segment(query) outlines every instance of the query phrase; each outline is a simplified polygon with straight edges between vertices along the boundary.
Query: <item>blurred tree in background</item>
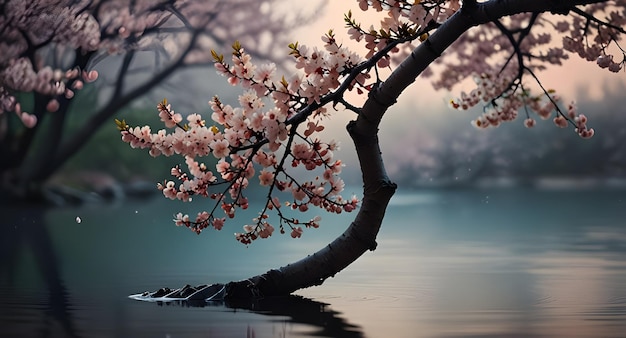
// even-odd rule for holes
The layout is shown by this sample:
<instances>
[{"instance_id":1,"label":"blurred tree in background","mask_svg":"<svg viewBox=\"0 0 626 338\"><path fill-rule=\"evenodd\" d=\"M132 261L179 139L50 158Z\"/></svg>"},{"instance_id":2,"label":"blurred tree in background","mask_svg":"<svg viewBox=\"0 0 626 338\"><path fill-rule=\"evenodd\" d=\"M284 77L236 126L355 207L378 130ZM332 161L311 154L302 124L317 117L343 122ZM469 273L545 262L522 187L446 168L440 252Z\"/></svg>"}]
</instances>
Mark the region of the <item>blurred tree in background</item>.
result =
<instances>
[{"instance_id":1,"label":"blurred tree in background","mask_svg":"<svg viewBox=\"0 0 626 338\"><path fill-rule=\"evenodd\" d=\"M626 117L621 99L624 87L618 87L605 93L605 97L600 100L586 99L582 93L579 110L593 112L595 129L601 133L587 141L568 131L556 132L551 124L539 123L530 130L521 125L513 125L506 128L495 128L478 132L468 128L465 115L427 124L429 128L417 126L413 132L404 134L402 144L412 144L412 148L391 148L389 171L398 181L414 187L451 187L474 186L482 184L533 185L543 178L559 178L582 182L588 179L626 179L626 155L622 149L626 141ZM475 114L481 111L478 107L469 112Z\"/></svg>"},{"instance_id":2,"label":"blurred tree in background","mask_svg":"<svg viewBox=\"0 0 626 338\"><path fill-rule=\"evenodd\" d=\"M281 15L269 10L274 1L239 0L225 2L221 1L183 0L107 1L39 0L34 1L6 0L0 2L0 143L0 192L4 199L40 200L44 183L55 173L94 136L101 125L110 121L133 101L147 94L182 69L206 65L210 59L210 50L236 38L246 43L252 54L263 59L275 59L270 43L288 37L281 33L296 23L300 24L307 19L296 14ZM88 95L79 98L81 91L93 86Z\"/></svg>"}]
</instances>

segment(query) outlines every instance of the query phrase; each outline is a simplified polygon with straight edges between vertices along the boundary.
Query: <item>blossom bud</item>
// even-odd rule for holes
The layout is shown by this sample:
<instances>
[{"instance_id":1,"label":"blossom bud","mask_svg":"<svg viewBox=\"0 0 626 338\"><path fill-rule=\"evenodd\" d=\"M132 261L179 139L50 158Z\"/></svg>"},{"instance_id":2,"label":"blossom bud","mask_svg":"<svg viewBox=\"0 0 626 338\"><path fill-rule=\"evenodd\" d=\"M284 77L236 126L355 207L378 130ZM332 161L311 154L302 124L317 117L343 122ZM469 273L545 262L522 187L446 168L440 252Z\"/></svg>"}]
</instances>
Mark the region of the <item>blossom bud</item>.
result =
<instances>
[{"instance_id":1,"label":"blossom bud","mask_svg":"<svg viewBox=\"0 0 626 338\"><path fill-rule=\"evenodd\" d=\"M94 70L88 71L90 72L83 71L82 75L85 82L91 82L95 81L98 77L98 72Z\"/></svg>"},{"instance_id":2,"label":"blossom bud","mask_svg":"<svg viewBox=\"0 0 626 338\"><path fill-rule=\"evenodd\" d=\"M56 112L59 108L59 102L55 99L51 99L46 106L46 110L49 112Z\"/></svg>"},{"instance_id":3,"label":"blossom bud","mask_svg":"<svg viewBox=\"0 0 626 338\"><path fill-rule=\"evenodd\" d=\"M21 112L20 119L21 119L23 124L28 128L32 128L36 125L37 121L37 117L33 114L29 114L25 112L23 112L22 114Z\"/></svg>"},{"instance_id":4,"label":"blossom bud","mask_svg":"<svg viewBox=\"0 0 626 338\"><path fill-rule=\"evenodd\" d=\"M130 35L130 31L124 27L123 26L118 29L118 34L123 38L128 38Z\"/></svg>"},{"instance_id":5,"label":"blossom bud","mask_svg":"<svg viewBox=\"0 0 626 338\"><path fill-rule=\"evenodd\" d=\"M566 128L567 126L567 120L562 116L558 116L553 119L553 121L555 124L557 126L561 128Z\"/></svg>"},{"instance_id":6,"label":"blossom bud","mask_svg":"<svg viewBox=\"0 0 626 338\"><path fill-rule=\"evenodd\" d=\"M62 80L63 76L63 72L59 69L55 69L53 73L53 80L57 82Z\"/></svg>"},{"instance_id":7,"label":"blossom bud","mask_svg":"<svg viewBox=\"0 0 626 338\"><path fill-rule=\"evenodd\" d=\"M70 79L72 79L78 76L78 72L79 73L77 69L70 69L72 70L67 70L65 73L65 78Z\"/></svg>"},{"instance_id":8,"label":"blossom bud","mask_svg":"<svg viewBox=\"0 0 626 338\"><path fill-rule=\"evenodd\" d=\"M597 59L596 61L599 67L602 68L606 68L610 66L612 62L612 57L610 56L604 55L600 55Z\"/></svg>"},{"instance_id":9,"label":"blossom bud","mask_svg":"<svg viewBox=\"0 0 626 338\"><path fill-rule=\"evenodd\" d=\"M295 227L297 228L293 228L291 234L290 234L292 238L300 238L303 232L303 231L301 227Z\"/></svg>"}]
</instances>

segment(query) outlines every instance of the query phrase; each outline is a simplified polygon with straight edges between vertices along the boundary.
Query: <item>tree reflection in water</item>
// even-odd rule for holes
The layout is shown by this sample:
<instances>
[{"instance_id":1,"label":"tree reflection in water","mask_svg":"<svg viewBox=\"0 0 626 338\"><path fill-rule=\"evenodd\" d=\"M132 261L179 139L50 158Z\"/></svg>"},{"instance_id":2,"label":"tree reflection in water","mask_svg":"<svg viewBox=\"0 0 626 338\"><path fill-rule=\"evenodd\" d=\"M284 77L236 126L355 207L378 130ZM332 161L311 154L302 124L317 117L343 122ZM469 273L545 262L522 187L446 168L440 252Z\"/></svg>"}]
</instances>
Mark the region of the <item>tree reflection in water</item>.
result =
<instances>
[{"instance_id":1,"label":"tree reflection in water","mask_svg":"<svg viewBox=\"0 0 626 338\"><path fill-rule=\"evenodd\" d=\"M3 215L3 220L0 226L0 277L0 289L3 297L1 312L4 319L22 309L16 308L10 304L20 306L20 302L10 300L19 297L17 290L21 288L17 279L18 266L23 254L27 252L31 254L34 260L36 270L43 283L43 288L47 294L47 301L41 300L34 304L44 304L44 308L33 306L28 310L36 309L39 313L43 309L43 318L41 327L37 328L39 337L56 336L55 330L61 328L63 337L78 337L71 311L70 297L64 282L61 277L59 261L47 226L45 222L45 208L33 208L14 206L7 214ZM11 330L16 329L14 324L22 322L21 318L16 318L15 322L2 325L3 332L11 335ZM31 332L33 324L30 320L23 325ZM21 336L24 332L14 332Z\"/></svg>"},{"instance_id":2,"label":"tree reflection in water","mask_svg":"<svg viewBox=\"0 0 626 338\"><path fill-rule=\"evenodd\" d=\"M295 295L279 297L272 297L251 301L223 301L183 300L161 301L154 301L160 306L205 307L223 307L234 310L246 310L258 314L269 316L287 317L289 322L296 324L302 324L313 327L315 331L306 333L311 336L320 337L342 337L353 338L364 337L360 327L349 323L342 317L340 313L329 308L328 304ZM250 327L250 332L254 333L254 328Z\"/></svg>"}]
</instances>

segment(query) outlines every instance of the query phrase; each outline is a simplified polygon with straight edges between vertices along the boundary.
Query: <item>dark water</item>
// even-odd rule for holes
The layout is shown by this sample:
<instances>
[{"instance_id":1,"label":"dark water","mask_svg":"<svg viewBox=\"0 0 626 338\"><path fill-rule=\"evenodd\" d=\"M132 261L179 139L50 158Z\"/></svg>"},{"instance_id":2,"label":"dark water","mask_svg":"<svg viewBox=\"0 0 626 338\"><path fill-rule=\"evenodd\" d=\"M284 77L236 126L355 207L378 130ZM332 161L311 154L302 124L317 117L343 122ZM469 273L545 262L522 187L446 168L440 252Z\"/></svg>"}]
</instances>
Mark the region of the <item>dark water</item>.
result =
<instances>
[{"instance_id":1,"label":"dark water","mask_svg":"<svg viewBox=\"0 0 626 338\"><path fill-rule=\"evenodd\" d=\"M253 207L249 215L220 232L208 231L199 236L173 225L170 220L176 211L196 212L198 205L180 205L157 198L150 201L49 210L0 208L1 221L0 298L0 337L443 337L626 337L626 191L475 190L471 191L400 192L394 197L379 237L379 247L321 286L297 292L299 296L277 302L246 304L214 304L203 307L147 303L128 300L128 294L154 289L243 279L300 258L316 250L343 231L351 215L324 216L321 229L306 232L301 240L279 235L246 248L234 241L232 234L258 211Z\"/></svg>"}]
</instances>

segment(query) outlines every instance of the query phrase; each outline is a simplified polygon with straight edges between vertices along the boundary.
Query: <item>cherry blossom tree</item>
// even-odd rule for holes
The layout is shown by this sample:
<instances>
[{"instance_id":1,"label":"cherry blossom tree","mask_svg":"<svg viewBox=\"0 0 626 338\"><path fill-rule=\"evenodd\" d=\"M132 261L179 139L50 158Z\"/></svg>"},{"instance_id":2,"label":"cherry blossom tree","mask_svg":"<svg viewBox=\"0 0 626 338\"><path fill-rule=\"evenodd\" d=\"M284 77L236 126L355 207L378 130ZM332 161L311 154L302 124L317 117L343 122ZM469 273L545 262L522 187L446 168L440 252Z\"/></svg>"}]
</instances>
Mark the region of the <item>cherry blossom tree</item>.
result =
<instances>
[{"instance_id":1,"label":"cherry blossom tree","mask_svg":"<svg viewBox=\"0 0 626 338\"><path fill-rule=\"evenodd\" d=\"M271 1L240 0L231 1L165 0L118 1L84 0L40 0L34 1L6 0L0 2L0 134L0 191L14 197L29 198L40 194L41 185L84 145L99 127L131 102L164 82L174 73L182 69L210 64L210 49L222 45L227 45L237 37L247 44L255 56L264 59L276 58L267 42L289 26L306 19L296 13L290 16L278 16L270 12ZM97 66L107 60L105 79L97 82L98 102L93 102L93 111L78 112L72 98L99 77ZM80 124L77 132L66 132L69 119ZM233 22L247 22L236 27Z\"/></svg>"},{"instance_id":2,"label":"cherry blossom tree","mask_svg":"<svg viewBox=\"0 0 626 338\"><path fill-rule=\"evenodd\" d=\"M538 119L551 119L556 128L571 128L583 139L595 135L586 116L578 112L575 103L561 101L556 92L542 86L539 72L549 66L559 66L570 56L585 58L595 64L589 66L614 72L623 69L625 55L619 43L626 19L624 1L563 0L559 1L519 0L461 1L424 0L420 1L358 0L359 9L379 12L382 18L377 26L365 26L352 11L344 15L350 38L364 44L368 52L361 56L347 48L331 30L323 35L321 48L291 43L287 50L295 60L296 74L280 76L272 65L257 65L239 42L233 43L231 56L211 52L217 70L230 84L243 88L239 100L231 105L215 97L209 101L212 116L187 115L186 119L165 100L156 106L166 128L153 133L149 126L134 127L121 120L116 121L123 140L136 148L148 149L152 156L182 155L188 168L174 167L171 171L172 178L158 185L167 198L187 201L197 196L211 199L208 209L193 216L177 214L173 222L199 233L210 227L220 230L240 210L250 206L245 189L254 182L266 187L266 202L252 222L234 234L237 241L247 245L258 239L272 236L276 229L295 238L303 236L306 229L319 227L321 218L300 219L297 213L316 207L332 213L358 211L354 220L340 237L317 252L295 263L238 282L161 290L136 297L140 298L199 299L246 298L288 294L298 289L320 284L346 267L368 250L376 249L376 238L388 203L396 188L386 172L378 142L378 127L387 111L418 76L430 76L436 89L463 90L449 103L453 108L464 109L483 104L485 112L472 122L478 128L494 127L517 118L521 114L525 127L533 127ZM356 148L364 185L362 199L341 196L343 182L340 177L342 162L333 156L338 144L331 140L322 140L319 133L338 110L355 113L355 119L346 126ZM353 103L347 98L349 90L366 97L363 104ZM215 169L206 164L204 158L218 160ZM302 172L310 173L309 179L302 179Z\"/></svg>"}]
</instances>

